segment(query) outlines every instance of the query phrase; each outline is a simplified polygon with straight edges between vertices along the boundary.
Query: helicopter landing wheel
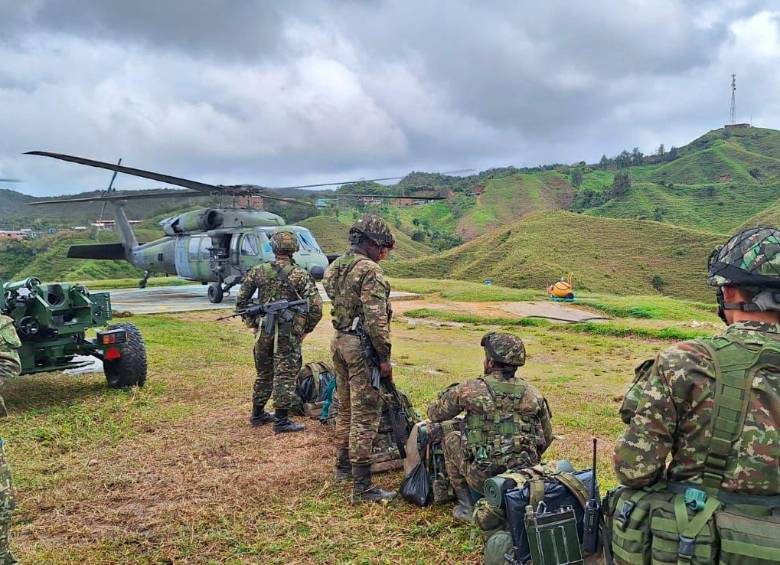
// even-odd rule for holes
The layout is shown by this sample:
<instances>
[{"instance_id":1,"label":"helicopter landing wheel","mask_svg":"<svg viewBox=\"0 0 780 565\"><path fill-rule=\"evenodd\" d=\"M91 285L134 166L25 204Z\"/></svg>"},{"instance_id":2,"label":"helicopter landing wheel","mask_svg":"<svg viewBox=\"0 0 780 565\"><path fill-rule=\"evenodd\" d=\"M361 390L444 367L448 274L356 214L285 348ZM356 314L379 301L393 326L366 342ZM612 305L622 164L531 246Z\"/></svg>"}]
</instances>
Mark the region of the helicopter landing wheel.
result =
<instances>
[{"instance_id":1,"label":"helicopter landing wheel","mask_svg":"<svg viewBox=\"0 0 780 565\"><path fill-rule=\"evenodd\" d=\"M217 283L211 283L208 287L207 293L209 301L212 303L218 303L222 302L224 295L223 290L221 284Z\"/></svg>"}]
</instances>

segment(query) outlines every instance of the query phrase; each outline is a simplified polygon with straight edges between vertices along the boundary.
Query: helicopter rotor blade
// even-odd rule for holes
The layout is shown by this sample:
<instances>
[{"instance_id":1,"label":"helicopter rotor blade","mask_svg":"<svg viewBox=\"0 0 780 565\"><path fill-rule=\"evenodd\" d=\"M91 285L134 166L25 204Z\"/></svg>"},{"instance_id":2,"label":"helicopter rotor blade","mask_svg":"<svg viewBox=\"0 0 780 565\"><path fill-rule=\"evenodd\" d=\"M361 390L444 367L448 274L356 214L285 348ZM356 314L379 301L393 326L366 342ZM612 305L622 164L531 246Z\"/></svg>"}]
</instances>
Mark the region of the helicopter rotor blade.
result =
<instances>
[{"instance_id":1,"label":"helicopter rotor blade","mask_svg":"<svg viewBox=\"0 0 780 565\"><path fill-rule=\"evenodd\" d=\"M445 200L447 197L439 196L430 196L426 197L414 196L392 195L361 194L347 194L337 193L337 198L346 197L361 197L366 198L389 199L398 199L421 200Z\"/></svg>"},{"instance_id":2,"label":"helicopter rotor blade","mask_svg":"<svg viewBox=\"0 0 780 565\"><path fill-rule=\"evenodd\" d=\"M67 203L101 202L125 200L138 200L152 198L177 198L182 197L189 198L198 197L202 198L210 196L201 192L193 191L170 190L163 192L140 192L136 191L119 195L115 189L110 195L90 197L65 198L48 200L27 203L32 206L45 205L53 205Z\"/></svg>"},{"instance_id":3,"label":"helicopter rotor blade","mask_svg":"<svg viewBox=\"0 0 780 565\"><path fill-rule=\"evenodd\" d=\"M0 182L13 183L24 182L19 179L9 178L0 178Z\"/></svg>"},{"instance_id":4,"label":"helicopter rotor blade","mask_svg":"<svg viewBox=\"0 0 780 565\"><path fill-rule=\"evenodd\" d=\"M143 178L154 180L199 191L204 193L220 192L220 186L203 183L196 181L135 168L127 167L105 162L88 159L80 157L62 154L43 151L31 151L24 154L31 155L43 156L88 166L105 169Z\"/></svg>"}]
</instances>

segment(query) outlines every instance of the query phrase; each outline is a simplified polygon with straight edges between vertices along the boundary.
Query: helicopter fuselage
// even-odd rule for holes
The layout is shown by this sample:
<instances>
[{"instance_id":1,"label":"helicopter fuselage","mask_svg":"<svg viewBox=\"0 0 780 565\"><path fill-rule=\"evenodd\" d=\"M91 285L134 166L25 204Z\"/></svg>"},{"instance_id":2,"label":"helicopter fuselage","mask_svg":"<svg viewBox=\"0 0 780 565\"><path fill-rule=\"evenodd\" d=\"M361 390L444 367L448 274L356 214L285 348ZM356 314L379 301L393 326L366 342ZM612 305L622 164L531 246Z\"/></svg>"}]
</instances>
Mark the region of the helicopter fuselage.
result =
<instances>
[{"instance_id":1,"label":"helicopter fuselage","mask_svg":"<svg viewBox=\"0 0 780 565\"><path fill-rule=\"evenodd\" d=\"M275 260L269 238L278 227L231 228L214 230L206 232L167 236L146 244L139 245L128 252L128 260L134 265L147 271L178 276L185 279L203 282L220 282L229 280L233 277L242 277L252 266ZM327 267L328 259L319 247L314 237L308 229L298 226L283 226L297 235L300 249L294 256L296 263L309 271L314 267Z\"/></svg>"}]
</instances>

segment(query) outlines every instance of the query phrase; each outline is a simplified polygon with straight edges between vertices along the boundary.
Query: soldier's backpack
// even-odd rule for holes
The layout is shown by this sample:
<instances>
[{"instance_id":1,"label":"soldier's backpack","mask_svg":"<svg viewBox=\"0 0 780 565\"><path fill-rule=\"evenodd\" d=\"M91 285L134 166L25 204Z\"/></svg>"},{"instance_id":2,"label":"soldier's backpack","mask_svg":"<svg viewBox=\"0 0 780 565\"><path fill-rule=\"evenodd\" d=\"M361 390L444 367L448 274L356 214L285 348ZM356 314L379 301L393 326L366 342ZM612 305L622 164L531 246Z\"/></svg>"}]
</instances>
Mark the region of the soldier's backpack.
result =
<instances>
[{"instance_id":1,"label":"soldier's backpack","mask_svg":"<svg viewBox=\"0 0 780 565\"><path fill-rule=\"evenodd\" d=\"M488 539L485 548L484 562L489 565L502 565L506 563L530 564L532 557L532 548L549 547L552 539L564 545L576 538L578 547L582 540L584 509L592 488L593 474L591 470L576 472L565 462L561 462L558 469L551 466L539 465L516 471L508 471L485 481L484 489L485 497L475 505L474 520ZM582 556L578 548L570 547L568 552L560 548L559 557L568 556L575 564L577 555ZM534 519L529 522L526 510L530 505ZM549 561L541 560L538 565L545 565ZM532 526L530 533L528 527L530 522ZM569 563L562 559L559 563Z\"/></svg>"},{"instance_id":2,"label":"soldier's backpack","mask_svg":"<svg viewBox=\"0 0 780 565\"><path fill-rule=\"evenodd\" d=\"M655 565L672 564L699 565L714 563L725 565L766 565L780 562L780 496L760 496L721 491L720 487L725 471L729 466L733 446L742 433L751 395L754 375L764 367L780 367L780 346L774 341L744 341L739 336L725 335L698 341L709 350L715 366L715 392L710 442L701 485L659 482L649 487L634 489L621 486L608 494L603 505L605 518L605 555L607 562L622 565Z\"/></svg>"},{"instance_id":3,"label":"soldier's backpack","mask_svg":"<svg viewBox=\"0 0 780 565\"><path fill-rule=\"evenodd\" d=\"M372 457L372 472L379 472L402 468L403 460L398 448L398 443L406 444L412 430L419 420L419 416L414 409L408 397L403 391L397 390L397 396L391 393L384 384L381 384L380 391L383 403L378 433L374 441Z\"/></svg>"},{"instance_id":4,"label":"soldier's backpack","mask_svg":"<svg viewBox=\"0 0 780 565\"><path fill-rule=\"evenodd\" d=\"M296 380L296 388L297 398L290 412L297 415L305 415L311 418L318 419L329 392L329 386L335 387L335 376L330 366L322 362L306 363L300 370ZM331 416L335 416L335 410L331 409Z\"/></svg>"}]
</instances>

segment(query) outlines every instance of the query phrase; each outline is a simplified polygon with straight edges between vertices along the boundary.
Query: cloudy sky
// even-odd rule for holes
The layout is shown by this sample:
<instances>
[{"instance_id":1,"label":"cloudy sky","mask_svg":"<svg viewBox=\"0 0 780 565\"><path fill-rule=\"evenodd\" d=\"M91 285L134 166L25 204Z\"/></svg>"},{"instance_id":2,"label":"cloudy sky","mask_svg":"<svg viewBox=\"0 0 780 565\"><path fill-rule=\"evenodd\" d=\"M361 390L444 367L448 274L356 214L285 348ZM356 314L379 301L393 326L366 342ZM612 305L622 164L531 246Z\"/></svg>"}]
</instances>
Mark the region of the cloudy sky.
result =
<instances>
[{"instance_id":1,"label":"cloudy sky","mask_svg":"<svg viewBox=\"0 0 780 565\"><path fill-rule=\"evenodd\" d=\"M128 2L93 0L0 0L0 176L25 179L15 188L34 195L68 193L104 187L110 173L20 154L26 150L50 150L112 161L122 156L126 164L216 183L250 182L270 186L440 170L594 160L637 146L647 153L660 145L681 145L728 120L731 72L738 74L737 111L739 120L780 129L780 5L770 1L677 1L655 0L521 1L449 0L365 1L139 0ZM121 176L117 186L128 188L150 186L144 182Z\"/></svg>"}]
</instances>

